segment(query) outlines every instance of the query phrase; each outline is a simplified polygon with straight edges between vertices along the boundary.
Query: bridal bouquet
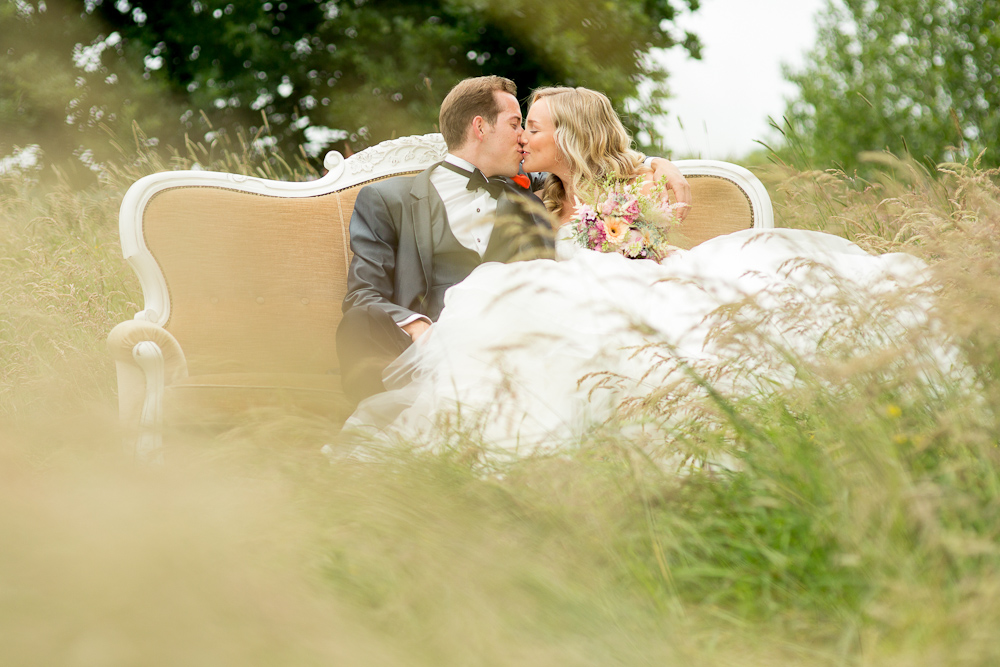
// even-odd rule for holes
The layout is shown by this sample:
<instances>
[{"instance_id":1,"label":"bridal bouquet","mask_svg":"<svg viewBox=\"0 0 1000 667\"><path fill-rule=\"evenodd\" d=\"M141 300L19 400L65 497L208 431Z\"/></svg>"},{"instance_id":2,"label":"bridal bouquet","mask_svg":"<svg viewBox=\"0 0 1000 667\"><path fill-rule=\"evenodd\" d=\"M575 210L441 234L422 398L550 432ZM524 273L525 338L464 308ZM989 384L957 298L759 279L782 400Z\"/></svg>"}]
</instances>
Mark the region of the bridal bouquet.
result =
<instances>
[{"instance_id":1,"label":"bridal bouquet","mask_svg":"<svg viewBox=\"0 0 1000 667\"><path fill-rule=\"evenodd\" d=\"M629 182L609 179L593 189L584 201L577 195L575 212L569 223L575 240L585 248L607 253L619 253L629 258L661 260L669 250L668 235L679 220L675 212L686 204L668 204L663 196L665 182L658 183L649 194L642 193L642 179Z\"/></svg>"}]
</instances>

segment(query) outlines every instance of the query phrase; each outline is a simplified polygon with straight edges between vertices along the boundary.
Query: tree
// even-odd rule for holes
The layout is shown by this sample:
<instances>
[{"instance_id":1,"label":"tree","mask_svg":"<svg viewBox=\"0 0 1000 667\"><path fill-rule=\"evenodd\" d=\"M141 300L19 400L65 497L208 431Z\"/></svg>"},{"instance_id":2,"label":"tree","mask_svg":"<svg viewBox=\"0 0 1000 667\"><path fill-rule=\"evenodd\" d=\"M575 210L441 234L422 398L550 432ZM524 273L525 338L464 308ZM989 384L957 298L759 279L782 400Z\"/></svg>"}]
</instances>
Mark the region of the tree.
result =
<instances>
[{"instance_id":1,"label":"tree","mask_svg":"<svg viewBox=\"0 0 1000 667\"><path fill-rule=\"evenodd\" d=\"M100 21L83 13L77 2L69 0L48 0L44 2L17 1L0 3L0 99L0 157L8 156L18 147L39 146L44 163L57 166L74 181L88 176L90 167L113 156L116 150L108 142L108 133L127 135L133 121L141 119L143 127L153 133L169 132L169 125L183 111L160 83L141 79L141 71L128 67L122 40L104 31Z\"/></svg>"},{"instance_id":2,"label":"tree","mask_svg":"<svg viewBox=\"0 0 1000 667\"><path fill-rule=\"evenodd\" d=\"M142 63L142 76L185 98L187 107L178 120L178 129L197 135L207 130L200 110L216 129L237 124L257 130L266 114L270 140L288 147L304 144L316 152L333 137L346 138L354 148L400 135L434 130L439 103L453 84L467 75L498 74L514 78L522 91L548 84L586 85L605 91L620 109L636 98L639 82L650 81L652 93L637 105L630 124L637 130L657 112L666 93L666 73L658 62L646 56L652 48L667 48L679 43L697 55L698 42L692 35L674 35L669 28L681 1L696 10L699 0L557 0L553 2L510 0L500 3L483 0L353 0L349 1L295 0L232 3L221 0L162 3L145 0L84 0L83 11L101 17L120 39L129 63Z\"/></svg>"},{"instance_id":3,"label":"tree","mask_svg":"<svg viewBox=\"0 0 1000 667\"><path fill-rule=\"evenodd\" d=\"M934 163L974 156L1000 134L1000 4L992 0L842 0L842 4L830 1L820 21L817 43L803 70L785 76L799 87L798 97L789 104L786 116L791 137L816 165L838 165L848 169L857 169L859 152L885 150ZM1000 152L991 149L984 155L984 164L1000 165Z\"/></svg>"},{"instance_id":4,"label":"tree","mask_svg":"<svg viewBox=\"0 0 1000 667\"><path fill-rule=\"evenodd\" d=\"M496 73L516 80L522 92L546 84L586 85L606 92L619 109L634 107L627 119L633 130L649 129L667 91L665 70L648 52L680 43L696 56L699 46L694 35L674 35L670 23L682 2L696 10L699 0L559 0L547 3L519 0L496 3L483 0L387 0L230 2L209 0L164 3L141 0L15 0L0 17L0 30L24 34L11 53L22 66L15 77L11 67L0 67L0 85L31 97L32 40L47 30L73 60L73 68L57 62L58 46L47 50L46 72L60 72L59 92L14 111L0 108L0 120L21 124L22 135L61 123L83 130L101 125L114 134L125 134L135 119L151 140L178 147L187 139L211 141L219 133L242 127L258 138L258 146L304 147L316 156L333 140L346 140L351 150L395 136L435 130L439 103L452 85L465 76ZM36 114L37 124L22 123L26 107ZM639 101L639 83L646 92Z\"/></svg>"},{"instance_id":5,"label":"tree","mask_svg":"<svg viewBox=\"0 0 1000 667\"><path fill-rule=\"evenodd\" d=\"M453 84L465 76L500 74L516 80L523 94L540 85L584 85L605 91L620 110L631 108L625 122L655 147L652 121L667 93L665 72L649 51L680 44L697 57L699 46L696 37L672 33L671 21L682 4L696 10L699 0L557 0L547 3L518 0L496 3L479 0L350 0L346 1L294 0L231 3L219 0L160 3L147 0L17 0L0 4L0 43L6 52L0 63L0 158L28 143L41 145L47 164L97 165L115 154L108 134L130 145L136 124L140 141L183 150L187 140L210 144L221 134L245 130L259 152L278 145L287 153L301 146L318 157L331 142L344 140L351 151L393 136L434 131L439 103Z\"/></svg>"}]
</instances>

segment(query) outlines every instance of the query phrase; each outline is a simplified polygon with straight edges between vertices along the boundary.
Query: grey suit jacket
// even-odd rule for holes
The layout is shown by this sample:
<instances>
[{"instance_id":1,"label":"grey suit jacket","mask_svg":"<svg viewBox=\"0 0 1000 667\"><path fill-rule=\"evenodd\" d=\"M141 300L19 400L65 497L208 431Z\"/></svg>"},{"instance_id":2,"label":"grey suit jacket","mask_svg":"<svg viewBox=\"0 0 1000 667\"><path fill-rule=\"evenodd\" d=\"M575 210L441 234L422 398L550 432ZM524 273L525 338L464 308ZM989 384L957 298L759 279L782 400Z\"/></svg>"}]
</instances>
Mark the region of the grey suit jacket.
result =
<instances>
[{"instance_id":1,"label":"grey suit jacket","mask_svg":"<svg viewBox=\"0 0 1000 667\"><path fill-rule=\"evenodd\" d=\"M343 304L343 310L376 304L388 313L398 323L415 314L422 314L435 321L440 313L430 311L426 302L430 286L434 260L434 237L448 221L444 204L430 180L430 174L437 164L414 176L398 176L366 186L359 191L350 223L350 245L354 254L348 273L348 291ZM504 193L497 207L516 205L541 206L541 202L529 191L519 195ZM540 216L533 216L530 224L548 227L548 222ZM496 259L509 260L519 248L511 248ZM551 246L551 235L539 234L535 236Z\"/></svg>"}]
</instances>

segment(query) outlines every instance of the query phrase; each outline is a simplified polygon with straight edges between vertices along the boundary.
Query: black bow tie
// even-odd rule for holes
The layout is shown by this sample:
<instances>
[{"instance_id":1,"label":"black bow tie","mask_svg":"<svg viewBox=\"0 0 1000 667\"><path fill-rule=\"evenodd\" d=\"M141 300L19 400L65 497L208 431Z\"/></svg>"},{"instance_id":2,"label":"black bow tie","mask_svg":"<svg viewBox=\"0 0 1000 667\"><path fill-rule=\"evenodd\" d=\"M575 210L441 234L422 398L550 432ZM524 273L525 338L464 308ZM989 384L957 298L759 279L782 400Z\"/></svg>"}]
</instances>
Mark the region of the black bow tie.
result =
<instances>
[{"instance_id":1,"label":"black bow tie","mask_svg":"<svg viewBox=\"0 0 1000 667\"><path fill-rule=\"evenodd\" d=\"M477 168L470 172L446 161L441 163L442 166L456 173L468 178L467 190L473 191L480 189L486 189L494 199L499 199L501 194L507 186L506 180L501 177L492 177L488 178Z\"/></svg>"}]
</instances>

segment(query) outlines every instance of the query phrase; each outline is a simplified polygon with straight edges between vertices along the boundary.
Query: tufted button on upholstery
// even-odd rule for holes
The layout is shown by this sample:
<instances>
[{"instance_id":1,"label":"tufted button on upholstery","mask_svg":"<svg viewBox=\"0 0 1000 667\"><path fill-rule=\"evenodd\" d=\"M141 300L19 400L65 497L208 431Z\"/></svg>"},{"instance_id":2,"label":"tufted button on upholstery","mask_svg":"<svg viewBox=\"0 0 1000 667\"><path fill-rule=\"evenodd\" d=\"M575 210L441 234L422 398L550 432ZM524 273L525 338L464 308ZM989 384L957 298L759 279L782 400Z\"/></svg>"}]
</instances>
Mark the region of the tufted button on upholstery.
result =
<instances>
[{"instance_id":1,"label":"tufted button on upholstery","mask_svg":"<svg viewBox=\"0 0 1000 667\"><path fill-rule=\"evenodd\" d=\"M301 302L304 305L308 305L309 303L309 299L307 298L303 298L302 297Z\"/></svg>"},{"instance_id":2,"label":"tufted button on upholstery","mask_svg":"<svg viewBox=\"0 0 1000 667\"><path fill-rule=\"evenodd\" d=\"M256 302L259 304L263 304L264 302L264 298L259 296L259 297L256 298Z\"/></svg>"}]
</instances>

